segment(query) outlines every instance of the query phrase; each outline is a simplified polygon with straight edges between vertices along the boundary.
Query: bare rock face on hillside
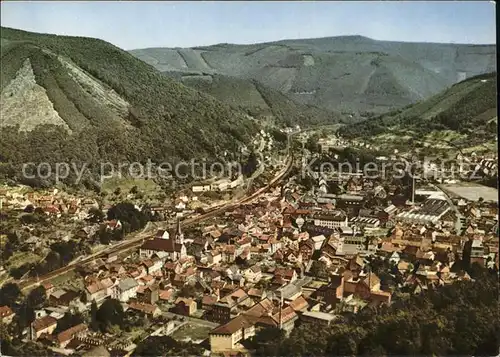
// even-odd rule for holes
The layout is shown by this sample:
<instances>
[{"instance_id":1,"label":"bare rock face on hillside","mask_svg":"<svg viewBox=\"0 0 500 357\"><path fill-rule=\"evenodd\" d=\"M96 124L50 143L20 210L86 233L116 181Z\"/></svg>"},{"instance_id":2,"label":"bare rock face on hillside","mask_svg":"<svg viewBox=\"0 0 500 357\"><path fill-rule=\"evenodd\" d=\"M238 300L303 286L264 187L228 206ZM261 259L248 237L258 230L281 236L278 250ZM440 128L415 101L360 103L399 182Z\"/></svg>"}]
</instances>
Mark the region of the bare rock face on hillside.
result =
<instances>
[{"instance_id":1,"label":"bare rock face on hillside","mask_svg":"<svg viewBox=\"0 0 500 357\"><path fill-rule=\"evenodd\" d=\"M26 59L14 78L4 89L1 94L0 101L0 127L19 125L19 131L30 131L39 125L48 124L64 127L71 134L71 130L64 120L61 118L47 95L45 88L37 84L33 70L29 59Z\"/></svg>"},{"instance_id":2,"label":"bare rock face on hillside","mask_svg":"<svg viewBox=\"0 0 500 357\"><path fill-rule=\"evenodd\" d=\"M90 94L95 100L109 108L120 117L127 116L130 105L127 101L122 98L112 89L106 86L102 83L98 81L69 60L59 55L58 59L68 71L69 75L79 84L81 88Z\"/></svg>"},{"instance_id":3,"label":"bare rock face on hillside","mask_svg":"<svg viewBox=\"0 0 500 357\"><path fill-rule=\"evenodd\" d=\"M256 122L248 120L244 111L234 108L204 93L197 91L167 77L149 65L117 47L98 39L40 34L2 27L0 52L2 61L0 81L0 129L3 135L0 144L0 156L4 162L10 162L13 168L7 173L12 176L23 162L86 162L97 173L97 168L102 161L117 163L142 161L148 158L153 162L175 162L201 157L214 159L224 151L232 152L248 142L259 126ZM199 56L187 53L185 61L188 65L200 60Z\"/></svg>"},{"instance_id":4,"label":"bare rock face on hillside","mask_svg":"<svg viewBox=\"0 0 500 357\"><path fill-rule=\"evenodd\" d=\"M315 39L291 40L251 45L240 45L222 44L200 48L182 49L154 48L129 51L135 56L163 71L204 75L213 73L245 79L254 79L269 87L280 91L300 103L313 105L331 110L357 114L365 112L380 113L426 99L455 83L470 77L496 70L495 45L465 45L377 41L359 35Z\"/></svg>"}]
</instances>

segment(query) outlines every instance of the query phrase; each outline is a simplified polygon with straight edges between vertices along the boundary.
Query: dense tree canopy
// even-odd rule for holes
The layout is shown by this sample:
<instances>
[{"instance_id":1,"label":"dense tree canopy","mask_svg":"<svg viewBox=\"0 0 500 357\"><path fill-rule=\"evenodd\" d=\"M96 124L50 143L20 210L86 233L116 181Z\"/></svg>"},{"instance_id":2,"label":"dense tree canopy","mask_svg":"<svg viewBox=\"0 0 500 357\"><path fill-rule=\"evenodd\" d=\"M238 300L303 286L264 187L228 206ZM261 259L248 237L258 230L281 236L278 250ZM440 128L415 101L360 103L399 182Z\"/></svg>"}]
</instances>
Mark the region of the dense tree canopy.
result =
<instances>
[{"instance_id":1,"label":"dense tree canopy","mask_svg":"<svg viewBox=\"0 0 500 357\"><path fill-rule=\"evenodd\" d=\"M260 349L261 355L315 356L334 355L464 355L489 356L498 354L498 336L500 332L498 292L498 275L483 270L476 275L476 281L462 281L401 300L391 306L374 310L367 307L350 320L335 324L329 328L319 329L305 323L294 329L289 337L276 339L276 343L271 350L265 343Z\"/></svg>"},{"instance_id":2,"label":"dense tree canopy","mask_svg":"<svg viewBox=\"0 0 500 357\"><path fill-rule=\"evenodd\" d=\"M125 222L129 224L132 231L140 229L144 227L150 218L145 213L138 210L132 203L128 202L122 202L112 207L108 210L107 217L108 219L112 220L114 219L119 220L123 223Z\"/></svg>"},{"instance_id":3,"label":"dense tree canopy","mask_svg":"<svg viewBox=\"0 0 500 357\"><path fill-rule=\"evenodd\" d=\"M121 304L118 300L114 299L108 299L98 308L96 315L96 319L102 331L107 331L111 326L115 326L122 327L124 322L124 312L123 308Z\"/></svg>"},{"instance_id":4,"label":"dense tree canopy","mask_svg":"<svg viewBox=\"0 0 500 357\"><path fill-rule=\"evenodd\" d=\"M196 345L190 342L181 342L175 340L169 336L152 336L141 342L140 342L133 354L133 356L202 356L203 349Z\"/></svg>"},{"instance_id":5,"label":"dense tree canopy","mask_svg":"<svg viewBox=\"0 0 500 357\"><path fill-rule=\"evenodd\" d=\"M0 288L0 306L7 306L11 307L11 308L15 306L16 302L18 302L20 297L22 296L21 291L17 284L13 283L7 283Z\"/></svg>"}]
</instances>

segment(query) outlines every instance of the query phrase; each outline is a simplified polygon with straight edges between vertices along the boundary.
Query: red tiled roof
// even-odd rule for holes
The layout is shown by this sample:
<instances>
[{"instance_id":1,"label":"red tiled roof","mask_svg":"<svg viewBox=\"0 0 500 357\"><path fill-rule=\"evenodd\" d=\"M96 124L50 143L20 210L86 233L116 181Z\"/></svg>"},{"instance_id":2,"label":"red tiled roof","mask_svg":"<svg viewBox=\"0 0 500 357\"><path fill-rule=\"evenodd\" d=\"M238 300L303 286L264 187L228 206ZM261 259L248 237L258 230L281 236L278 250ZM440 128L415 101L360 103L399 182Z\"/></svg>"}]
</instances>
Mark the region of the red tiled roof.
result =
<instances>
[{"instance_id":1,"label":"red tiled roof","mask_svg":"<svg viewBox=\"0 0 500 357\"><path fill-rule=\"evenodd\" d=\"M171 253L176 252L180 252L181 250L182 245L177 243L176 244L174 239L168 239L155 238L148 240L142 245L140 249L147 250L158 251L162 251Z\"/></svg>"},{"instance_id":2,"label":"red tiled roof","mask_svg":"<svg viewBox=\"0 0 500 357\"><path fill-rule=\"evenodd\" d=\"M281 315L279 311L275 314L273 316L273 321L274 319L278 325L280 322L280 315L281 317L281 323L285 323L290 320L297 316L296 311L295 313L294 309L290 306L287 307L282 309L281 313Z\"/></svg>"},{"instance_id":3,"label":"red tiled roof","mask_svg":"<svg viewBox=\"0 0 500 357\"><path fill-rule=\"evenodd\" d=\"M128 304L128 306L129 308L137 311L143 312L147 314L154 314L154 313L157 308L157 305L151 305L153 304L132 302Z\"/></svg>"},{"instance_id":4,"label":"red tiled roof","mask_svg":"<svg viewBox=\"0 0 500 357\"><path fill-rule=\"evenodd\" d=\"M308 302L305 299L302 295L300 296L288 304L294 311L301 311L309 306Z\"/></svg>"},{"instance_id":5,"label":"red tiled roof","mask_svg":"<svg viewBox=\"0 0 500 357\"><path fill-rule=\"evenodd\" d=\"M44 282L43 284L42 282L42 287L43 285L45 289L48 290L54 287L54 285L50 282Z\"/></svg>"},{"instance_id":6,"label":"red tiled roof","mask_svg":"<svg viewBox=\"0 0 500 357\"><path fill-rule=\"evenodd\" d=\"M176 305L182 302L183 303L186 305L190 305L195 301L191 298L187 298L179 297L175 300L175 303Z\"/></svg>"},{"instance_id":7,"label":"red tiled roof","mask_svg":"<svg viewBox=\"0 0 500 357\"><path fill-rule=\"evenodd\" d=\"M173 293L173 289L169 289L171 290L160 290L159 293L159 299L164 300L168 300L172 297Z\"/></svg>"},{"instance_id":8,"label":"red tiled roof","mask_svg":"<svg viewBox=\"0 0 500 357\"><path fill-rule=\"evenodd\" d=\"M231 335L243 328L248 328L254 325L250 318L240 315L227 323L214 329L209 333L212 334Z\"/></svg>"},{"instance_id":9,"label":"red tiled roof","mask_svg":"<svg viewBox=\"0 0 500 357\"><path fill-rule=\"evenodd\" d=\"M40 331L49 327L57 324L57 320L53 317L48 315L45 316L35 320L33 323L33 327L36 331Z\"/></svg>"},{"instance_id":10,"label":"red tiled roof","mask_svg":"<svg viewBox=\"0 0 500 357\"><path fill-rule=\"evenodd\" d=\"M202 304L205 305L211 305L215 304L218 300L217 296L205 295L202 299Z\"/></svg>"},{"instance_id":11,"label":"red tiled roof","mask_svg":"<svg viewBox=\"0 0 500 357\"><path fill-rule=\"evenodd\" d=\"M261 297L263 293L263 291L258 289L252 288L248 290L248 295L250 296L257 297Z\"/></svg>"},{"instance_id":12,"label":"red tiled roof","mask_svg":"<svg viewBox=\"0 0 500 357\"><path fill-rule=\"evenodd\" d=\"M57 335L57 339L59 343L63 343L68 341L72 339L76 335L88 329L88 325L82 323L63 331Z\"/></svg>"}]
</instances>

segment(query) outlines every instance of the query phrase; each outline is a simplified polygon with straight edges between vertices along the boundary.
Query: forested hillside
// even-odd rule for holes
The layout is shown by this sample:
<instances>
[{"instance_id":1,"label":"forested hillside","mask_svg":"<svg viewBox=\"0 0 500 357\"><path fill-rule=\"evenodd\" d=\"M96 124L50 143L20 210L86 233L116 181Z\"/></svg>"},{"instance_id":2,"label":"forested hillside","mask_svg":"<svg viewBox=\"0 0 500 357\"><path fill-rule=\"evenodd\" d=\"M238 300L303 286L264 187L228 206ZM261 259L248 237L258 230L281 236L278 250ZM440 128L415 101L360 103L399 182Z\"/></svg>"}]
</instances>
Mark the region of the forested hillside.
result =
<instances>
[{"instance_id":1,"label":"forested hillside","mask_svg":"<svg viewBox=\"0 0 500 357\"><path fill-rule=\"evenodd\" d=\"M417 295L412 295L378 311L366 308L353 317L323 329L307 323L294 329L288 339L278 330L265 330L256 336L254 341L258 343L257 356L353 356L357 355L376 356L386 356L390 355L403 356L431 355L438 356L491 356L498 355L500 326L498 292L498 274L482 271L475 275L476 281L462 281Z\"/></svg>"},{"instance_id":2,"label":"forested hillside","mask_svg":"<svg viewBox=\"0 0 500 357\"><path fill-rule=\"evenodd\" d=\"M386 132L403 133L412 132L413 137L420 137L435 130L449 130L468 135L485 139L490 139L495 136L497 125L497 99L496 90L497 82L495 72L474 77L461 82L429 99L396 111L343 128L341 133L348 138L363 137L372 137Z\"/></svg>"},{"instance_id":3,"label":"forested hillside","mask_svg":"<svg viewBox=\"0 0 500 357\"><path fill-rule=\"evenodd\" d=\"M165 74L180 81L184 84L207 93L224 102L236 108L241 109L253 117L263 120L270 119L276 124L282 126L300 125L304 127L321 124L332 124L344 121L348 118L338 112L324 109L310 105L300 103L291 99L282 93L276 90L262 84L256 80L243 79L216 74L194 75L185 74L181 72L165 72Z\"/></svg>"},{"instance_id":4,"label":"forested hillside","mask_svg":"<svg viewBox=\"0 0 500 357\"><path fill-rule=\"evenodd\" d=\"M295 39L245 45L221 44L191 48L148 48L129 51L134 55L162 71L178 71L182 73L218 74L245 79L253 79L284 94L300 103L307 104L356 116L360 115L379 114L427 99L461 80L496 70L495 44L483 45L381 41L362 36L339 36L308 39Z\"/></svg>"},{"instance_id":5,"label":"forested hillside","mask_svg":"<svg viewBox=\"0 0 500 357\"><path fill-rule=\"evenodd\" d=\"M85 162L95 166L101 161L143 161L149 158L156 162L168 160L206 156L213 157L224 150L235 150L248 140L258 127L243 112L236 110L208 95L185 86L163 75L154 68L115 46L97 39L39 34L6 28L2 28L2 72L1 89L2 139L0 145L0 158L3 163L2 172L9 176L15 172L17 164L25 162Z\"/></svg>"}]
</instances>

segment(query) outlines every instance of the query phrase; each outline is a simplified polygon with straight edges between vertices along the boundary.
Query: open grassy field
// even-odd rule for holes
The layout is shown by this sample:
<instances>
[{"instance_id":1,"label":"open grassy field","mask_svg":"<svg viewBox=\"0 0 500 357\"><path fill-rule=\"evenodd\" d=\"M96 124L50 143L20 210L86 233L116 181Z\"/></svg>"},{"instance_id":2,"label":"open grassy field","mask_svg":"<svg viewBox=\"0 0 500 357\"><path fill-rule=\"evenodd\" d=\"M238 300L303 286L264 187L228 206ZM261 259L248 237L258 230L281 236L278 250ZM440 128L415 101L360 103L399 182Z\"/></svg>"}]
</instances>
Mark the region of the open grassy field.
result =
<instances>
[{"instance_id":1,"label":"open grassy field","mask_svg":"<svg viewBox=\"0 0 500 357\"><path fill-rule=\"evenodd\" d=\"M16 268L28 263L38 262L38 261L43 258L34 253L30 252L22 252L18 251L13 254L4 264L5 268L7 269Z\"/></svg>"},{"instance_id":2,"label":"open grassy field","mask_svg":"<svg viewBox=\"0 0 500 357\"><path fill-rule=\"evenodd\" d=\"M498 202L498 190L494 188L474 183L468 182L463 182L458 184L440 185L441 188L450 193L458 197L464 198L471 201L476 201L480 198L482 198L486 201L493 202Z\"/></svg>"},{"instance_id":3,"label":"open grassy field","mask_svg":"<svg viewBox=\"0 0 500 357\"><path fill-rule=\"evenodd\" d=\"M182 340L191 339L192 341L196 341L203 340L207 338L209 333L212 329L206 326L197 325L190 322L182 326L171 335L171 337L177 340Z\"/></svg>"},{"instance_id":4,"label":"open grassy field","mask_svg":"<svg viewBox=\"0 0 500 357\"><path fill-rule=\"evenodd\" d=\"M143 179L121 178L116 176L105 180L103 182L101 189L108 194L112 193L118 188L120 188L121 192L127 195L133 187L136 186L138 191L148 194L158 194L162 192L161 188L152 180Z\"/></svg>"}]
</instances>

